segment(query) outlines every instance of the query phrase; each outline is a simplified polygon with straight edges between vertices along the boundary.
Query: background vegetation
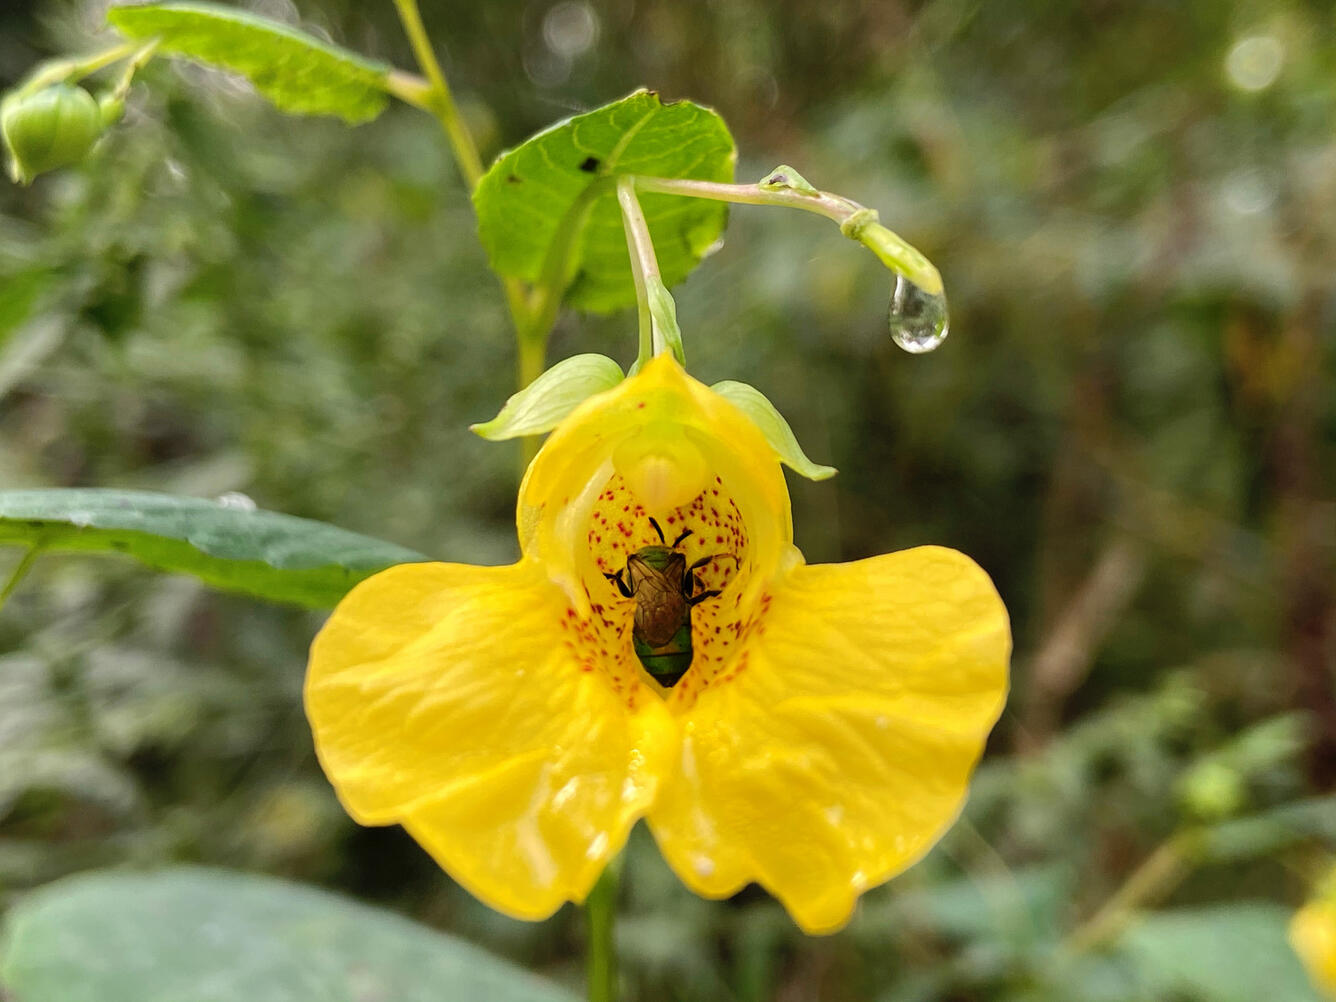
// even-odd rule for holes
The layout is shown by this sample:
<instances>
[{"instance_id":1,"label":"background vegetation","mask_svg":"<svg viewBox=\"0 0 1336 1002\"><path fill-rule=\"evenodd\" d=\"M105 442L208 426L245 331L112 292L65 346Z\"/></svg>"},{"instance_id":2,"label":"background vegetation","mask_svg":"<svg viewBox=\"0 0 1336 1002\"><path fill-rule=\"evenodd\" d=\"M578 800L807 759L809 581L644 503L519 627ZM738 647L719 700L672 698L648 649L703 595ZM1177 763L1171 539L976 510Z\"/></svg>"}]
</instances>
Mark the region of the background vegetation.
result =
<instances>
[{"instance_id":1,"label":"background vegetation","mask_svg":"<svg viewBox=\"0 0 1336 1002\"><path fill-rule=\"evenodd\" d=\"M811 561L844 560L932 541L968 551L992 573L1011 611L1017 640L1013 692L962 822L924 864L866 897L854 924L834 938L803 939L768 896L751 889L725 905L698 901L677 884L641 830L629 849L619 937L628 999L1128 1000L1312 999L1282 931L1336 839L1336 85L1336 23L1328 3L901 2L424 3L424 13L488 158L553 119L646 85L718 107L739 139L743 181L787 161L818 185L864 201L942 267L954 333L936 354L909 357L886 334L887 273L825 223L781 210L734 208L725 246L676 292L694 374L751 381L780 406L813 458L841 468L833 482L792 481L798 543ZM405 106L364 127L282 117L226 76L162 62L136 87L128 116L84 167L0 191L0 485L142 487L205 496L240 490L264 507L322 519L456 561L509 562L517 450L469 434L513 389L513 348L499 288L486 271L469 204L435 123ZM559 980L579 983L582 928L574 909L532 926L499 917L456 888L399 829L360 830L343 815L315 762L299 699L306 647L321 617L229 596L112 559L46 556L0 615L0 908L61 875L97 867L192 861L323 884L461 935ZM40 57L90 48L105 5L81 0L19 0L0 9L0 86L9 87ZM407 67L413 62L387 2L261 0L251 5ZM563 317L550 356L598 350L632 361L635 317Z\"/></svg>"}]
</instances>

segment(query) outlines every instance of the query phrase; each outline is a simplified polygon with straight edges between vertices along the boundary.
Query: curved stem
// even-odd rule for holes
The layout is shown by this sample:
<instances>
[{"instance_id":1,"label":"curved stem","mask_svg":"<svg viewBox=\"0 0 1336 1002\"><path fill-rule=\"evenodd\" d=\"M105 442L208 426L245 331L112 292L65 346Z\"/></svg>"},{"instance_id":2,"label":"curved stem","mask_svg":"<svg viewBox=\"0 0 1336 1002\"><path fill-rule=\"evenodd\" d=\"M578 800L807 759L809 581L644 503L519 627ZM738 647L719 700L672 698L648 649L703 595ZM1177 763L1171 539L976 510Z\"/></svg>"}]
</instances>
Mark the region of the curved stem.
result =
<instances>
[{"instance_id":1,"label":"curved stem","mask_svg":"<svg viewBox=\"0 0 1336 1002\"><path fill-rule=\"evenodd\" d=\"M763 183L750 185L682 179L634 176L634 186L641 191L669 194L742 204L771 205L797 209L821 215L838 224L843 234L870 249L888 269L908 279L931 296L941 294L943 285L939 271L923 254L897 234L879 223L876 211L844 197L809 187L805 190Z\"/></svg>"},{"instance_id":2,"label":"curved stem","mask_svg":"<svg viewBox=\"0 0 1336 1002\"><path fill-rule=\"evenodd\" d=\"M41 552L41 546L33 545L24 555L16 566L0 593L0 609L2 609L7 601L31 569Z\"/></svg>"},{"instance_id":3,"label":"curved stem","mask_svg":"<svg viewBox=\"0 0 1336 1002\"><path fill-rule=\"evenodd\" d=\"M659 278L659 268L647 224L635 193L633 179L624 175L617 179L616 191L622 214L632 273L636 291L639 332L638 364L643 365L661 349L655 336L647 283L651 277Z\"/></svg>"},{"instance_id":4,"label":"curved stem","mask_svg":"<svg viewBox=\"0 0 1336 1002\"><path fill-rule=\"evenodd\" d=\"M484 171L473 138L459 115L458 109L423 24L416 0L394 0L397 10L418 62L430 84L435 113L447 134L456 158L470 191L476 186Z\"/></svg>"},{"instance_id":5,"label":"curved stem","mask_svg":"<svg viewBox=\"0 0 1336 1002\"><path fill-rule=\"evenodd\" d=\"M619 881L620 859L615 859L607 867L586 899L585 906L588 933L587 958L588 1002L615 1002L617 995L616 986L617 978L614 936L617 892Z\"/></svg>"},{"instance_id":6,"label":"curved stem","mask_svg":"<svg viewBox=\"0 0 1336 1002\"><path fill-rule=\"evenodd\" d=\"M390 73L386 82L387 90L402 100L427 111L438 119L449 140L455 160L470 192L476 189L484 171L476 143L463 120L424 26L416 0L395 0L395 6L425 79L397 71ZM505 295L517 342L517 388L522 389L542 373L545 363L547 338L555 321L562 290L557 290L551 303L542 297L547 288L540 288L537 302L532 302L523 283L512 277L499 277ZM536 438L522 440L520 477L539 448Z\"/></svg>"},{"instance_id":7,"label":"curved stem","mask_svg":"<svg viewBox=\"0 0 1336 1002\"><path fill-rule=\"evenodd\" d=\"M824 216L841 225L865 207L841 196L823 192L812 195L791 189L775 189L756 184L739 184L641 176L633 176L635 187L640 191L670 194L741 204L770 205L799 209Z\"/></svg>"},{"instance_id":8,"label":"curved stem","mask_svg":"<svg viewBox=\"0 0 1336 1002\"><path fill-rule=\"evenodd\" d=\"M21 93L32 92L61 81L76 81L135 53L141 49L142 43L126 42L87 56L73 57L50 61L38 66L29 78L22 82L17 89Z\"/></svg>"}]
</instances>

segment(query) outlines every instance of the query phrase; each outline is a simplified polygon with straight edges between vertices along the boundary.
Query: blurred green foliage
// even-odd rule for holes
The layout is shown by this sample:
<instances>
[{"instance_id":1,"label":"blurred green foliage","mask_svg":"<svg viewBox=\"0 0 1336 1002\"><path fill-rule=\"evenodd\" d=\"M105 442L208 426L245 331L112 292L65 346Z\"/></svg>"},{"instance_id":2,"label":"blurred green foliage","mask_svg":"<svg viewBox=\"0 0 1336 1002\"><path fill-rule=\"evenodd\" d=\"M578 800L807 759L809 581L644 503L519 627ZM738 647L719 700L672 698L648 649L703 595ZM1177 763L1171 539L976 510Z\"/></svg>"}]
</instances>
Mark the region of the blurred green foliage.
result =
<instances>
[{"instance_id":1,"label":"blurred green foliage","mask_svg":"<svg viewBox=\"0 0 1336 1002\"><path fill-rule=\"evenodd\" d=\"M1127 1000L1255 998L1241 955L1301 986L1279 930L1336 834L1336 218L1336 23L1327 3L825 3L498 3L423 5L486 156L556 118L646 85L717 107L739 141L743 180L787 161L818 185L868 203L941 266L952 308L952 338L931 356L901 354L886 334L887 273L823 222L781 210L734 208L725 246L675 293L695 375L752 382L782 410L812 458L842 471L826 484L792 481L797 539L811 561L847 559L931 541L966 550L992 573L1011 610L1017 641L1013 693L963 820L925 862L867 897L848 931L805 940L770 899L753 889L724 905L697 900L675 882L642 830L629 846L619 940L628 999ZM148 488L205 496L241 490L267 508L325 520L455 561L497 563L512 559L516 449L470 435L514 389L512 344L499 288L486 270L470 206L432 121L400 106L368 126L284 118L223 75L156 62L133 91L126 116L84 167L0 191L0 485ZM114 560L45 558L0 616L0 907L59 875L100 866L193 861L295 877L380 902L575 984L583 931L573 909L535 926L500 918L451 884L399 830L359 830L343 814L315 764L300 706L301 671L318 616L221 595ZM0 10L0 85L10 86L42 56L90 48L101 4L42 0ZM305 23L375 57L412 65L389 4L302 0ZM632 361L635 318L562 318L550 357L597 350ZM1149 872L1148 917L1105 907ZM295 17L287 0L262 0L262 14Z\"/></svg>"}]
</instances>

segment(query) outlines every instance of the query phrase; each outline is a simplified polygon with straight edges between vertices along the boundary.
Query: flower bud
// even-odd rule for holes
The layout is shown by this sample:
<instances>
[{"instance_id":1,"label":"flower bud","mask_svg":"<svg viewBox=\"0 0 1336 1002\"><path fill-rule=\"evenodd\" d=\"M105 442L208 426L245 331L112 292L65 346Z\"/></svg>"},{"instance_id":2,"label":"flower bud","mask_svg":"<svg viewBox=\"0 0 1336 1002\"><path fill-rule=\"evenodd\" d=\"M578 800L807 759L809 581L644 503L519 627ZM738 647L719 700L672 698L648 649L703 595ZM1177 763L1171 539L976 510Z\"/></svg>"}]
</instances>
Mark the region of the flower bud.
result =
<instances>
[{"instance_id":1,"label":"flower bud","mask_svg":"<svg viewBox=\"0 0 1336 1002\"><path fill-rule=\"evenodd\" d=\"M23 184L30 183L38 174L80 161L91 149L103 131L103 114L97 102L85 89L65 83L58 83L33 93L9 95L0 106L0 129L10 157L9 168L12 177Z\"/></svg>"}]
</instances>

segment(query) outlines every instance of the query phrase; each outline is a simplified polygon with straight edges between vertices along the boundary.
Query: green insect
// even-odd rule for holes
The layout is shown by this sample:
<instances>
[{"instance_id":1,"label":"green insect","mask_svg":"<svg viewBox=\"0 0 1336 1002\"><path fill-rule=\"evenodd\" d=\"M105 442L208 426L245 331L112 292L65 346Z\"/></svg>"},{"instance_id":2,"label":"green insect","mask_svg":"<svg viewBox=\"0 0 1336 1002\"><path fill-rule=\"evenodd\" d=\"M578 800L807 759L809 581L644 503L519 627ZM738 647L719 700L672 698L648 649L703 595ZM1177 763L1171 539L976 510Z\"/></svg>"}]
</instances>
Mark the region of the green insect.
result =
<instances>
[{"instance_id":1,"label":"green insect","mask_svg":"<svg viewBox=\"0 0 1336 1002\"><path fill-rule=\"evenodd\" d=\"M721 554L706 556L688 565L685 554L676 548L692 533L685 529L669 546L657 521L651 517L650 522L664 545L645 547L628 556L625 568L604 576L616 585L621 595L636 600L632 636L635 653L649 674L664 687L673 687L683 676L692 663L691 609L703 600L720 595L720 590L697 591L701 584L694 572Z\"/></svg>"}]
</instances>

